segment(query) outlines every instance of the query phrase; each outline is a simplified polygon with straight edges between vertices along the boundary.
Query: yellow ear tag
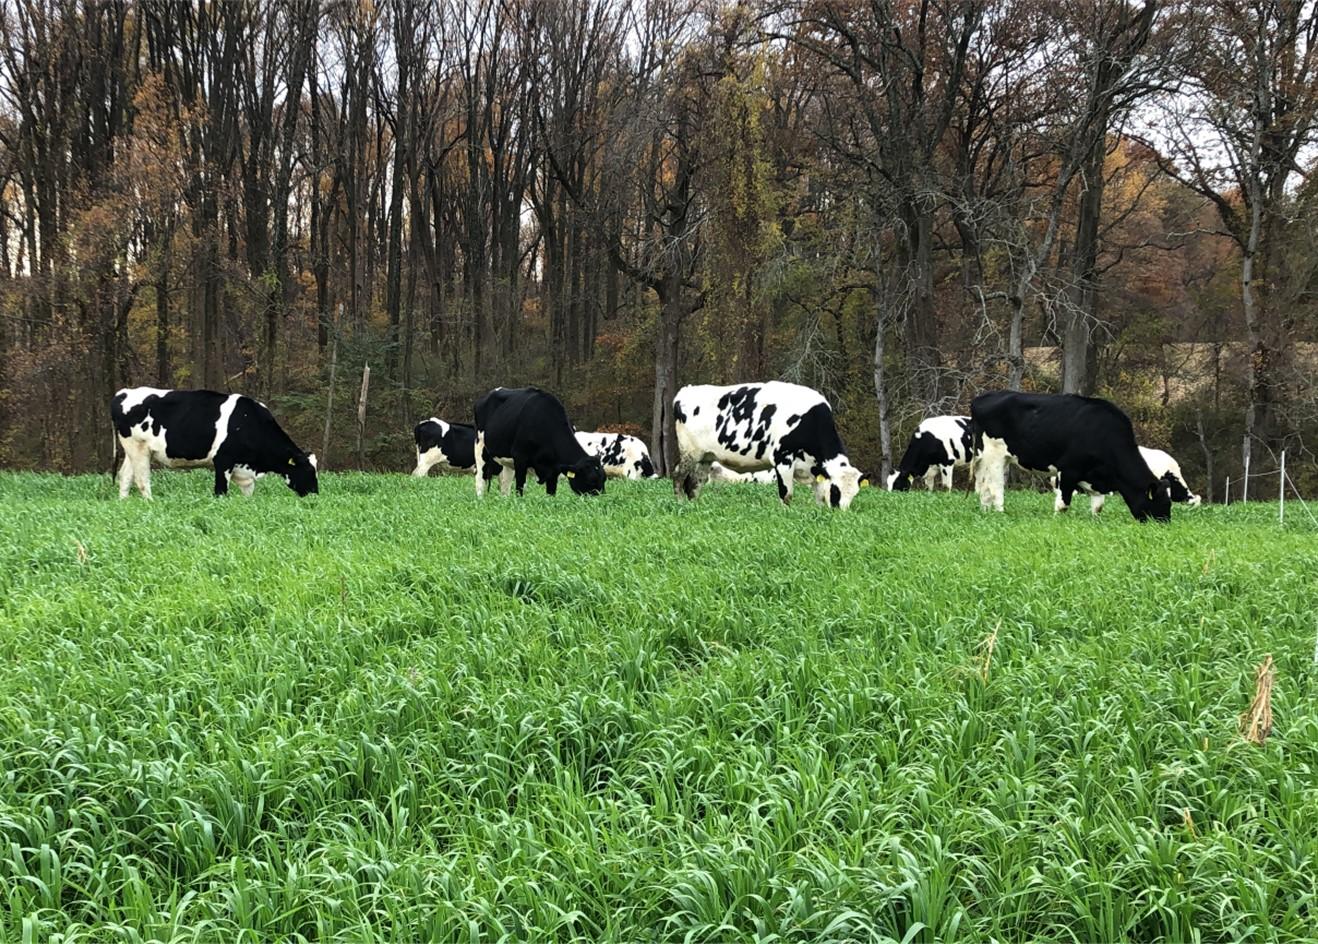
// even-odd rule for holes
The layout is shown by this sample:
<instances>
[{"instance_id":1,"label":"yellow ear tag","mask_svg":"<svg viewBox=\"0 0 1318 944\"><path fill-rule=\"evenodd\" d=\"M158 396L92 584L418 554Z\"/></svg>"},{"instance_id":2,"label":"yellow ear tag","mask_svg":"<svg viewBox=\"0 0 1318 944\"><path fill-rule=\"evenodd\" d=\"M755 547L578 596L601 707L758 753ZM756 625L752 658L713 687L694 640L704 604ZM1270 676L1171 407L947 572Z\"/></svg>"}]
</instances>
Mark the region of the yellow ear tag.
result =
<instances>
[{"instance_id":1,"label":"yellow ear tag","mask_svg":"<svg viewBox=\"0 0 1318 944\"><path fill-rule=\"evenodd\" d=\"M860 482L860 487L865 488L870 486L870 483L868 479L862 479Z\"/></svg>"},{"instance_id":2,"label":"yellow ear tag","mask_svg":"<svg viewBox=\"0 0 1318 944\"><path fill-rule=\"evenodd\" d=\"M822 475L817 475L816 480L817 483L824 483L826 480L826 476Z\"/></svg>"},{"instance_id":3,"label":"yellow ear tag","mask_svg":"<svg viewBox=\"0 0 1318 944\"><path fill-rule=\"evenodd\" d=\"M295 466L296 462L294 458L290 458L288 461L288 465L291 466Z\"/></svg>"},{"instance_id":4,"label":"yellow ear tag","mask_svg":"<svg viewBox=\"0 0 1318 944\"><path fill-rule=\"evenodd\" d=\"M573 471L569 471L565 473L567 478L569 479L573 479L575 477L575 473Z\"/></svg>"}]
</instances>

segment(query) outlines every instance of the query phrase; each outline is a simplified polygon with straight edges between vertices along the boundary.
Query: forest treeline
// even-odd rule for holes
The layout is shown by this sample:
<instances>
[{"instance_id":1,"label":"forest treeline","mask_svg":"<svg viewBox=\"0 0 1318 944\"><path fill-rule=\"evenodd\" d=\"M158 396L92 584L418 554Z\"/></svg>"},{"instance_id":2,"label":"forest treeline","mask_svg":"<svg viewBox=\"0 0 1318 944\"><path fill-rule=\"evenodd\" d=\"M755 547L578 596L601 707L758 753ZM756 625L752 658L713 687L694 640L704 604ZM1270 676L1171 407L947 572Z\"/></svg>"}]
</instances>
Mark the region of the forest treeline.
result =
<instances>
[{"instance_id":1,"label":"forest treeline","mask_svg":"<svg viewBox=\"0 0 1318 944\"><path fill-rule=\"evenodd\" d=\"M921 416L964 410L975 392L996 387L1100 393L1128 409L1145 443L1171 449L1206 495L1219 497L1224 476L1272 468L1283 447L1293 471L1318 486L1310 450L1318 435L1318 319L1313 292L1318 254L1318 198L1311 176L1318 130L1318 14L1313 3L1284 0L1125 3L1112 0L760 0L275 0L271 2L0 0L0 465L66 470L109 467L108 397L122 385L209 387L263 398L305 448L326 452L330 467L409 468L411 424L432 414L467 420L475 397L492 386L537 383L560 393L578 425L643 434L662 469L673 459L671 396L682 383L782 378L814 385L832 399L854 460L884 472ZM363 366L372 368L364 411L359 405Z\"/></svg>"}]
</instances>

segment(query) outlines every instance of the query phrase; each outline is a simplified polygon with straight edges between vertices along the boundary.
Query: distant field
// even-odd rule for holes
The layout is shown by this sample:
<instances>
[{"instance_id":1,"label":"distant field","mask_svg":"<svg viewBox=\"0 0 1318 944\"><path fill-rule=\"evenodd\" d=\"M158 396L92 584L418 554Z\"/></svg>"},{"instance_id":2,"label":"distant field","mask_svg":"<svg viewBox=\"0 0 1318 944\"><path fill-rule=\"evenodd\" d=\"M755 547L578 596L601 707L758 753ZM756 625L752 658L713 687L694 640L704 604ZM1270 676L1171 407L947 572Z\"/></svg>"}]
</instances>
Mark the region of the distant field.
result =
<instances>
[{"instance_id":1,"label":"distant field","mask_svg":"<svg viewBox=\"0 0 1318 944\"><path fill-rule=\"evenodd\" d=\"M1318 925L1318 666L1318 531L1299 520L1279 531L1273 504L1177 511L1170 527L1137 526L1118 499L1094 522L1081 499L1070 518L1053 518L1050 495L1010 493L1005 516L981 516L971 496L862 492L850 513L778 505L770 487L711 487L694 506L676 503L667 482L611 483L605 496L475 500L470 479L327 474L319 496L300 501L278 481L261 481L254 498L211 499L209 473L155 473L155 502L113 500L110 477L0 477L0 941L918 941L1311 940ZM1235 721L1253 695L1253 668L1269 652L1277 659L1274 735L1261 749L1240 740ZM982 642L999 629L985 682Z\"/></svg>"}]
</instances>

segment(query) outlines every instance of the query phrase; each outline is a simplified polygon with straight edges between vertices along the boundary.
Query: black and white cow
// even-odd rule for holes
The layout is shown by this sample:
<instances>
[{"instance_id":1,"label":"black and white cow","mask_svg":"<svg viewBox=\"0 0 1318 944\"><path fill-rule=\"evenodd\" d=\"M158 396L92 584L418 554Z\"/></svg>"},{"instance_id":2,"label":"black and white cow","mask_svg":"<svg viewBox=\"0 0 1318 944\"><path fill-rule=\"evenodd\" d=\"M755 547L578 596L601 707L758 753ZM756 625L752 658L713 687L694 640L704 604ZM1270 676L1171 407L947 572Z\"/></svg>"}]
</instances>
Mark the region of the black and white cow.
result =
<instances>
[{"instance_id":1,"label":"black and white cow","mask_svg":"<svg viewBox=\"0 0 1318 944\"><path fill-rule=\"evenodd\" d=\"M559 474L566 475L573 491L579 494L599 494L605 490L605 473L599 458L586 452L577 440L563 405L554 395L534 387L511 389L499 387L485 395L475 404L476 436L474 451L477 496L483 496L489 480L498 474L502 493L507 494L514 479L518 495L523 494L527 471L533 470L549 495L555 495Z\"/></svg>"},{"instance_id":2,"label":"black and white cow","mask_svg":"<svg viewBox=\"0 0 1318 944\"><path fill-rule=\"evenodd\" d=\"M165 467L213 466L215 473L215 495L226 495L231 480L245 496L251 494L258 475L271 474L280 476L300 497L319 491L315 455L304 453L281 428L265 405L247 396L204 390L173 390L139 387L118 390L110 404L111 418L125 457L118 473L119 496L126 499L131 484L135 483L143 498L151 499L149 472L151 460Z\"/></svg>"},{"instance_id":3,"label":"black and white cow","mask_svg":"<svg viewBox=\"0 0 1318 944\"><path fill-rule=\"evenodd\" d=\"M412 474L417 477L425 477L433 466L439 466L441 471L475 472L474 448L475 440L475 427L467 424L449 423L434 416L420 423L414 428L417 462Z\"/></svg>"},{"instance_id":4,"label":"black and white cow","mask_svg":"<svg viewBox=\"0 0 1318 944\"><path fill-rule=\"evenodd\" d=\"M1177 461L1164 450L1140 446L1139 450L1154 477L1166 484L1171 501L1184 503L1191 507L1200 505L1203 498L1189 490ZM1081 482L1077 489L1091 495L1091 514L1098 515L1105 505L1106 494L1095 490L1086 482ZM1055 492L1055 512L1069 511L1069 504L1063 502L1062 494L1055 475L1050 482Z\"/></svg>"},{"instance_id":5,"label":"black and white cow","mask_svg":"<svg viewBox=\"0 0 1318 944\"><path fill-rule=\"evenodd\" d=\"M601 432L578 432L574 433L578 441L587 452L600 458L607 477L617 477L636 479L657 477L647 447L638 437L624 434Z\"/></svg>"},{"instance_id":6,"label":"black and white cow","mask_svg":"<svg viewBox=\"0 0 1318 944\"><path fill-rule=\"evenodd\" d=\"M802 386L778 381L725 386L697 385L682 387L673 402L679 460L674 476L675 490L693 500L710 476L715 461L734 472L741 473L773 469L781 501L789 503L794 479L801 475L813 476L816 501L845 510L868 479L847 458L828 402L818 391Z\"/></svg>"},{"instance_id":7,"label":"black and white cow","mask_svg":"<svg viewBox=\"0 0 1318 944\"><path fill-rule=\"evenodd\" d=\"M956 467L970 466L973 458L973 449L969 416L946 415L927 418L921 422L912 436L898 467L888 478L887 485L889 491L905 491L911 489L912 479L923 478L928 490L933 491L940 474L945 488L950 491L953 485L953 472Z\"/></svg>"},{"instance_id":8,"label":"black and white cow","mask_svg":"<svg viewBox=\"0 0 1318 944\"><path fill-rule=\"evenodd\" d=\"M1131 421L1119 408L1105 400L1069 394L1040 394L1000 391L978 395L971 404L972 430L976 455L974 472L982 508L1003 509L1006 468L1008 461L1023 469L1056 475L1065 505L1082 482L1099 492L1120 492L1136 520L1170 521L1171 501L1167 485L1153 474L1137 447Z\"/></svg>"}]
</instances>

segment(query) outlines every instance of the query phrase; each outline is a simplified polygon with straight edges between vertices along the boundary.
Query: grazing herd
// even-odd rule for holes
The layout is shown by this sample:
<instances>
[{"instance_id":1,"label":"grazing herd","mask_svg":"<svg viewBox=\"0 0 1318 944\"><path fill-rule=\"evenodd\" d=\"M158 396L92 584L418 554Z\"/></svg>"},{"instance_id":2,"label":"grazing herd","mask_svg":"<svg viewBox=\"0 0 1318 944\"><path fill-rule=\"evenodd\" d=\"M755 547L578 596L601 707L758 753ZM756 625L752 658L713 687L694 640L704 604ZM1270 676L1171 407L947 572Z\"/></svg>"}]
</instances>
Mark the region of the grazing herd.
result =
<instances>
[{"instance_id":1,"label":"grazing herd","mask_svg":"<svg viewBox=\"0 0 1318 944\"><path fill-rule=\"evenodd\" d=\"M1164 451L1137 446L1131 419L1107 400L1077 396L998 391L975 396L968 415L935 416L920 422L886 487L893 491L907 491L916 480L951 490L954 469L967 468L984 509L1002 510L1008 465L1050 476L1057 512L1068 510L1076 491L1091 495L1091 513L1098 514L1109 494L1120 494L1136 520L1169 521L1173 501L1199 505L1174 459ZM773 381L722 386L693 385L680 388L673 401L678 461L672 477L675 494L693 501L709 482L753 482L776 485L781 503L789 504L794 483L810 483L817 503L845 510L870 479L847 456L828 401L811 387ZM476 401L472 426L432 417L415 426L416 465L412 474L424 478L431 469L474 474L479 497L497 475L502 493L523 493L529 472L554 496L561 476L578 495L601 494L608 478L649 479L657 474L644 443L633 435L575 430L560 399L535 387L499 388ZM299 449L263 404L245 395L142 387L119 390L111 400L111 417L124 457L117 476L121 499L133 485L149 500L151 462L168 467L209 466L215 471L215 495L225 495L231 483L250 496L258 476L278 475L300 496L319 491L315 456Z\"/></svg>"}]
</instances>

